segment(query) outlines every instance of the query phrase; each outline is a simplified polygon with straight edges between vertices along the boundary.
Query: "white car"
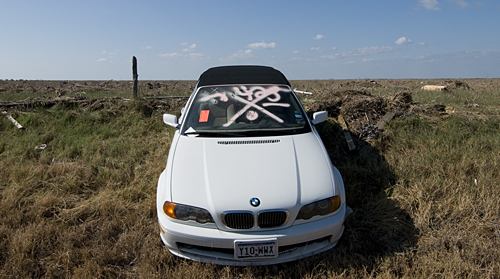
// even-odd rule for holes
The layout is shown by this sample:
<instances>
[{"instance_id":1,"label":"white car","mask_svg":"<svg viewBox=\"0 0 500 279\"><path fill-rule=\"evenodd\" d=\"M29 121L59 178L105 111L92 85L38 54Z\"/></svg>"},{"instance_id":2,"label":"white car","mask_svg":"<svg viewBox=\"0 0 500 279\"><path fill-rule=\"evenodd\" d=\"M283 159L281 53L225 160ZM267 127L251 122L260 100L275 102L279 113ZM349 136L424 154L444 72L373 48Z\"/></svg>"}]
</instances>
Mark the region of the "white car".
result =
<instances>
[{"instance_id":1,"label":"white car","mask_svg":"<svg viewBox=\"0 0 500 279\"><path fill-rule=\"evenodd\" d=\"M257 66L223 66L209 69L202 74L179 119L174 115L166 114L162 117L166 124L177 128L172 140L166 167L159 178L157 192L157 212L162 240L172 254L192 260L224 265L262 265L282 263L308 257L328 250L335 246L343 233L346 210L346 201L343 181L340 173L332 164L314 125L327 120L327 111L314 113L313 119L309 119L288 81L281 72L271 67Z\"/></svg>"}]
</instances>

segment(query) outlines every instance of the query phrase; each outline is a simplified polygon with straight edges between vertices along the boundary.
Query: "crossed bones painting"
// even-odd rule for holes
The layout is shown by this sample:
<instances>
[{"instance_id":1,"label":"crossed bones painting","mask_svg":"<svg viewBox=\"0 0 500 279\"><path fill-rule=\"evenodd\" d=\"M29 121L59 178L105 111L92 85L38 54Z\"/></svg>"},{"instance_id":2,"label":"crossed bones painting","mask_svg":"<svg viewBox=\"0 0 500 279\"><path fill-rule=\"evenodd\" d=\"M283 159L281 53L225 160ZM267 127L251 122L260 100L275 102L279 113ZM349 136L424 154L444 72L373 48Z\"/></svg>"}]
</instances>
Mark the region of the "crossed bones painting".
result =
<instances>
[{"instance_id":1,"label":"crossed bones painting","mask_svg":"<svg viewBox=\"0 0 500 279\"><path fill-rule=\"evenodd\" d=\"M193 102L193 106L198 106L198 110L189 110L192 112L198 112L198 114L193 113L188 116L188 124L185 129L191 129L195 130L220 129L226 130L238 124L245 125L238 128L251 129L266 127L282 128L303 126L305 121L297 102L293 97L291 89L287 86L267 85L235 85L231 86L213 86L201 88Z\"/></svg>"}]
</instances>

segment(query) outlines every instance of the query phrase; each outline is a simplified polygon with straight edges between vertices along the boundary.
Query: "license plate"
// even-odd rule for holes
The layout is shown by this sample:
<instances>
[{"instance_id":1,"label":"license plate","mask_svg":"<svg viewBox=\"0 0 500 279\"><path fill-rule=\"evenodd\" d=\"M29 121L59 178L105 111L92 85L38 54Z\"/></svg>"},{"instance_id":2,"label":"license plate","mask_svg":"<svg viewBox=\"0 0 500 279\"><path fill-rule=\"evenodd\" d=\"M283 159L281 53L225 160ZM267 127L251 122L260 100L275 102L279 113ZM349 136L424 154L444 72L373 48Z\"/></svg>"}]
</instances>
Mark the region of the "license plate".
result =
<instances>
[{"instance_id":1,"label":"license plate","mask_svg":"<svg viewBox=\"0 0 500 279\"><path fill-rule=\"evenodd\" d=\"M235 259L268 258L275 258L278 256L278 252L277 239L268 239L264 240L259 240L241 241L235 240Z\"/></svg>"}]
</instances>

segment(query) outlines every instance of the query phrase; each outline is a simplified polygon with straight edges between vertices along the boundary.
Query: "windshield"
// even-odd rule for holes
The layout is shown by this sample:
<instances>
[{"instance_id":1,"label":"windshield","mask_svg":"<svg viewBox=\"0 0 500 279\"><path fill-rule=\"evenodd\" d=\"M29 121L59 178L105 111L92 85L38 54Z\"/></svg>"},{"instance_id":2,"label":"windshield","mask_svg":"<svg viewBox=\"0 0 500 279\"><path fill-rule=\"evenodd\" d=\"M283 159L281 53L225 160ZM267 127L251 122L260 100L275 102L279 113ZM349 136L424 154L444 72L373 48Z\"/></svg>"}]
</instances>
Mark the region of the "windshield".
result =
<instances>
[{"instance_id":1,"label":"windshield","mask_svg":"<svg viewBox=\"0 0 500 279\"><path fill-rule=\"evenodd\" d=\"M294 134L310 132L311 128L306 120L306 116L294 96L291 89L287 86L265 85L234 85L230 86L209 86L199 88L188 113L182 129L182 134L197 134L201 136L264 136Z\"/></svg>"}]
</instances>

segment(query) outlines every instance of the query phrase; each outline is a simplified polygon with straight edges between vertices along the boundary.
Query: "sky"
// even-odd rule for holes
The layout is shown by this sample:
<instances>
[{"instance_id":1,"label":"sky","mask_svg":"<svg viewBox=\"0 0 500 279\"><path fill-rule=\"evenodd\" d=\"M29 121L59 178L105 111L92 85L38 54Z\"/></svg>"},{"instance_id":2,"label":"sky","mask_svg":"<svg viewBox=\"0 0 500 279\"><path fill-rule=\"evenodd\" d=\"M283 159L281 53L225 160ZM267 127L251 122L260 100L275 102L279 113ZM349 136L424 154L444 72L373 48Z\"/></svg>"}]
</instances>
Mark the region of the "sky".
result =
<instances>
[{"instance_id":1,"label":"sky","mask_svg":"<svg viewBox=\"0 0 500 279\"><path fill-rule=\"evenodd\" d=\"M267 65L280 70L289 80L310 79L496 78L500 76L500 0L490 0L263 0L191 0L173 1L145 0L141 1L119 0L0 0L0 79L51 80L132 80L132 56L137 57L139 80L196 80L202 72L211 67L225 65Z\"/></svg>"}]
</instances>

